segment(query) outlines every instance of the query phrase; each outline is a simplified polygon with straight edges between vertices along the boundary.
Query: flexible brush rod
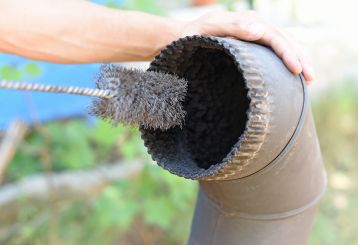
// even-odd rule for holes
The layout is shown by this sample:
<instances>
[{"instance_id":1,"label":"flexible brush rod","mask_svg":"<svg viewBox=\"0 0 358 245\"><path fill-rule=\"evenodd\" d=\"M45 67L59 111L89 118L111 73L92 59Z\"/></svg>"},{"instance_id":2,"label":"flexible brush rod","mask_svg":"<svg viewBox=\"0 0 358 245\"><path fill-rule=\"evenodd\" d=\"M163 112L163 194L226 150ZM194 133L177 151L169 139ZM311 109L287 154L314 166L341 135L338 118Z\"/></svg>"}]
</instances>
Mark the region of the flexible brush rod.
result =
<instances>
[{"instance_id":1,"label":"flexible brush rod","mask_svg":"<svg viewBox=\"0 0 358 245\"><path fill-rule=\"evenodd\" d=\"M109 99L112 97L112 93L108 90L104 90L87 88L71 86L65 86L51 85L32 83L26 83L14 81L4 80L0 80L0 89L16 90L29 91L34 91L54 93L75 94L79 95L97 97Z\"/></svg>"}]
</instances>

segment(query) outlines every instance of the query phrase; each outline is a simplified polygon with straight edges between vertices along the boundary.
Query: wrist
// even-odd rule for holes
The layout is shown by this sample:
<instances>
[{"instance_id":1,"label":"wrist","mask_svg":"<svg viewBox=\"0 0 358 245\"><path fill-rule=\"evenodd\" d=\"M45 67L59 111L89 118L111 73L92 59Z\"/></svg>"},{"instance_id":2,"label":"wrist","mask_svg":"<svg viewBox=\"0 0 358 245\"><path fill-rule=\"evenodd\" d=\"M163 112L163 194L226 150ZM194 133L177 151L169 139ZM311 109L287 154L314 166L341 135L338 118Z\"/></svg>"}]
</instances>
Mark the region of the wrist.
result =
<instances>
[{"instance_id":1,"label":"wrist","mask_svg":"<svg viewBox=\"0 0 358 245\"><path fill-rule=\"evenodd\" d=\"M135 11L127 11L117 10L116 18L114 21L118 27L113 29L119 30L115 34L118 44L121 48L125 48L126 53L130 55L129 60L151 60L165 47L172 42L183 36L182 32L185 22L175 20L168 18ZM126 25L122 24L126 21ZM125 40L123 35L127 37Z\"/></svg>"},{"instance_id":2,"label":"wrist","mask_svg":"<svg viewBox=\"0 0 358 245\"><path fill-rule=\"evenodd\" d=\"M158 33L158 37L161 38L161 39L156 47L156 53L159 53L161 49L165 48L168 45L174 41L184 36L186 23L187 22L174 20L168 18L164 18L164 28L161 30L157 30L163 33Z\"/></svg>"}]
</instances>

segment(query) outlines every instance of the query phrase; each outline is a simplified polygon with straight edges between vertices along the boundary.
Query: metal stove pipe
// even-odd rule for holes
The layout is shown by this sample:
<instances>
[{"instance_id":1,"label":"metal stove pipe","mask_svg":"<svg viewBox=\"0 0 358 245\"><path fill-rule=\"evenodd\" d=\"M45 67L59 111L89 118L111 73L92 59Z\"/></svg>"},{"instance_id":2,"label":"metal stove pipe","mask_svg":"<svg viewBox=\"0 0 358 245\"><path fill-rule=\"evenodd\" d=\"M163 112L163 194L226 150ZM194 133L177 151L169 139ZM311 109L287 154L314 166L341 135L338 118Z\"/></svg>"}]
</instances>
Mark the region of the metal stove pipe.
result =
<instances>
[{"instance_id":1,"label":"metal stove pipe","mask_svg":"<svg viewBox=\"0 0 358 245\"><path fill-rule=\"evenodd\" d=\"M174 128L166 131L141 129L143 139L153 159L161 166L174 174L199 181L200 189L190 237L188 244L305 244L307 240L317 206L326 186L326 179L313 120L308 103L307 89L303 77L291 74L282 62L270 49L256 44L232 39L207 36L192 36L175 41L160 53L151 64L150 69L163 72L174 73L189 80L188 95L184 105L187 114L184 128Z\"/></svg>"}]
</instances>

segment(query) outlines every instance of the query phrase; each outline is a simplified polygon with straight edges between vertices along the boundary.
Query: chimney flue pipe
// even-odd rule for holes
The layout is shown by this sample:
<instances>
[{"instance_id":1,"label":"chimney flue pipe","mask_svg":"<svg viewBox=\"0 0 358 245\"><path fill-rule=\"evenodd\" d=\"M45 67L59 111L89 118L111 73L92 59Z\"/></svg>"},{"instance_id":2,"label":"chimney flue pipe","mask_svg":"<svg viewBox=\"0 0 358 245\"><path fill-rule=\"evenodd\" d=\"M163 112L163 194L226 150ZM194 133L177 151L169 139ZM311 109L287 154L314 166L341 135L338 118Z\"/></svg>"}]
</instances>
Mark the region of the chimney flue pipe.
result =
<instances>
[{"instance_id":1,"label":"chimney flue pipe","mask_svg":"<svg viewBox=\"0 0 358 245\"><path fill-rule=\"evenodd\" d=\"M174 174L199 181L200 189L188 244L275 244L305 244L307 240L317 206L326 186L326 178L313 120L309 106L306 86L302 76L297 76L290 73L282 62L269 48L256 44L232 39L207 36L192 36L177 40L163 50L150 65L150 70L176 74L188 80L188 92L184 107L187 114L183 128L176 127L165 131L159 130L141 129L143 139L153 159L161 166Z\"/></svg>"}]
</instances>

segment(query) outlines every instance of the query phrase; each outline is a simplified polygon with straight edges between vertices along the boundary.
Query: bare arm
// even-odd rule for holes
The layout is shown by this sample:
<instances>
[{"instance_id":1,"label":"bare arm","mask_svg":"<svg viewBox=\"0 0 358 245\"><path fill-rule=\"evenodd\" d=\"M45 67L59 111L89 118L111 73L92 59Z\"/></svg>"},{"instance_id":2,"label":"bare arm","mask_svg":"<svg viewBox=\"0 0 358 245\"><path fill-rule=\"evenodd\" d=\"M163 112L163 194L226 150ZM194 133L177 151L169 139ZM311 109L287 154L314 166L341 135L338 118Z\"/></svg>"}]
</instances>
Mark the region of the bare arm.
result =
<instances>
[{"instance_id":1,"label":"bare arm","mask_svg":"<svg viewBox=\"0 0 358 245\"><path fill-rule=\"evenodd\" d=\"M188 22L176 21L166 18L138 12L115 10L85 1L77 0L0 0L0 52L12 53L34 59L60 63L83 63L146 60L152 59L160 50L172 41L186 35L203 34L221 36L230 36L245 40L254 41L270 46L283 60L288 68L295 74L303 72L308 81L313 80L313 72L302 54L278 31L263 21L253 12L234 13L230 12L223 12L206 15L194 21Z\"/></svg>"},{"instance_id":2,"label":"bare arm","mask_svg":"<svg viewBox=\"0 0 358 245\"><path fill-rule=\"evenodd\" d=\"M116 10L104 7L85 1L61 0L0 0L0 51L21 55L34 59L63 63L80 63L134 60L146 60L151 58L165 45L176 38L179 34L173 32L178 28L171 28L177 24L167 19L143 13Z\"/></svg>"}]
</instances>

